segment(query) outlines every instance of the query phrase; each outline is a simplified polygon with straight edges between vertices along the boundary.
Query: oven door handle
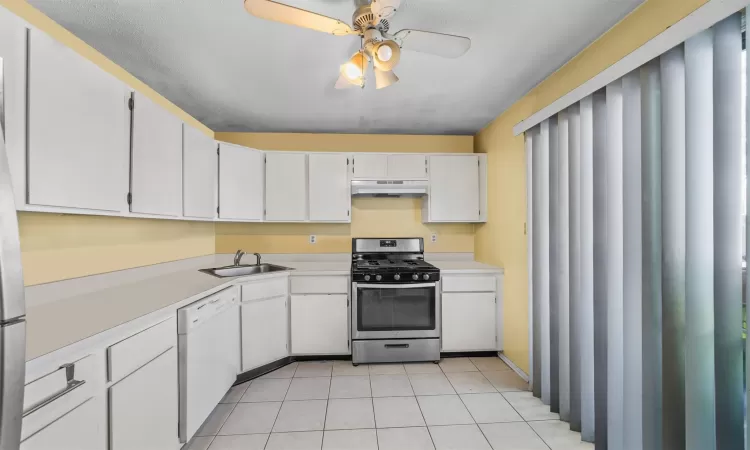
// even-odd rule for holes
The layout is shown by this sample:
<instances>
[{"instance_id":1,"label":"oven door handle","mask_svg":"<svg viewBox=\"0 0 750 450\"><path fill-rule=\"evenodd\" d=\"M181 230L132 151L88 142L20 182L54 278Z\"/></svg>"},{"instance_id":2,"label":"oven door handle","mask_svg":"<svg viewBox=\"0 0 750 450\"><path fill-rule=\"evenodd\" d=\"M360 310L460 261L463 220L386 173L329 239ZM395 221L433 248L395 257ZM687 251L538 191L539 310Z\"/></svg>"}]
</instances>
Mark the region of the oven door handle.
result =
<instances>
[{"instance_id":1,"label":"oven door handle","mask_svg":"<svg viewBox=\"0 0 750 450\"><path fill-rule=\"evenodd\" d=\"M432 283L408 284L363 284L355 283L356 288L375 288L388 289L401 288L406 289L427 288L431 287L436 288L438 283L434 282Z\"/></svg>"}]
</instances>

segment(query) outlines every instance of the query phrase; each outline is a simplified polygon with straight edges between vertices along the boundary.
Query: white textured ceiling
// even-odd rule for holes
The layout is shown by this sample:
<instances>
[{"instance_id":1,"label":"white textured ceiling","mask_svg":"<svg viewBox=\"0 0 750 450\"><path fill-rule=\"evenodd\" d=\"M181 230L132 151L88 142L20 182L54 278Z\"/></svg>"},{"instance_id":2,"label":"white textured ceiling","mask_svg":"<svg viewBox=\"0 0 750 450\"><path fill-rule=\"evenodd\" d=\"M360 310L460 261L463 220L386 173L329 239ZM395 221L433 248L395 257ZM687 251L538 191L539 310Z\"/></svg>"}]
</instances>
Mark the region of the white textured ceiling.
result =
<instances>
[{"instance_id":1,"label":"white textured ceiling","mask_svg":"<svg viewBox=\"0 0 750 450\"><path fill-rule=\"evenodd\" d=\"M474 134L537 84L635 8L642 0L402 0L402 6L391 22L391 32L407 28L470 36L473 47L460 59L448 59L406 51L395 71L402 81L387 89L376 91L373 82L363 90L357 88L340 91L333 88L340 66L360 46L357 36L338 37L254 18L244 11L242 0L33 0L29 2L215 131L387 133L424 134ZM350 22L357 0L287 0L282 2Z\"/></svg>"}]
</instances>

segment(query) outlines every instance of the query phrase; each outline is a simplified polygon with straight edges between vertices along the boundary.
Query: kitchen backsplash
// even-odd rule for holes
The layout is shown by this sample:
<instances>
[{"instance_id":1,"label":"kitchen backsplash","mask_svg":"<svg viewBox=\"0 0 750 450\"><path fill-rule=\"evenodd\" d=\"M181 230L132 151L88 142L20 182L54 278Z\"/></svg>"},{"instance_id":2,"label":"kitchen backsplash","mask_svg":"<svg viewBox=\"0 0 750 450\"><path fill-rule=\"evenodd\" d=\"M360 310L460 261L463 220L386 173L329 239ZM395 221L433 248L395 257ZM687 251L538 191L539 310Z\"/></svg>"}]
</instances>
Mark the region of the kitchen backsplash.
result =
<instances>
[{"instance_id":1,"label":"kitchen backsplash","mask_svg":"<svg viewBox=\"0 0 750 450\"><path fill-rule=\"evenodd\" d=\"M422 224L421 219L421 199L413 198L388 198L354 197L352 203L352 224L284 224L216 223L216 253L229 253L241 248L249 252L272 253L351 253L351 237L423 237L425 241L425 252L474 252L474 224ZM309 243L310 235L315 235L317 241L313 244ZM430 242L433 232L437 237L437 242Z\"/></svg>"}]
</instances>

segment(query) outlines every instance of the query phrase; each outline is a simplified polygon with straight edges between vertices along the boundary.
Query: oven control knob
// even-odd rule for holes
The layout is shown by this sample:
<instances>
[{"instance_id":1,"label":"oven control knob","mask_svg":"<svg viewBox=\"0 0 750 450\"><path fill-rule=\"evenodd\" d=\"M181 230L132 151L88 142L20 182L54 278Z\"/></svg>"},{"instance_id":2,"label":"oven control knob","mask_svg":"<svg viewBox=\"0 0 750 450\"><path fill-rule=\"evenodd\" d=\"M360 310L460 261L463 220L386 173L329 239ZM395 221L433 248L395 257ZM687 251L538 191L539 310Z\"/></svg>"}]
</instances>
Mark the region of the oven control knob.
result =
<instances>
[{"instance_id":1,"label":"oven control knob","mask_svg":"<svg viewBox=\"0 0 750 450\"><path fill-rule=\"evenodd\" d=\"M395 274L394 276L394 280L396 280L396 281L400 280L401 277L400 274Z\"/></svg>"},{"instance_id":2,"label":"oven control knob","mask_svg":"<svg viewBox=\"0 0 750 450\"><path fill-rule=\"evenodd\" d=\"M418 274L413 274L412 277L412 279L416 281L416 280L420 279L419 278Z\"/></svg>"},{"instance_id":3,"label":"oven control knob","mask_svg":"<svg viewBox=\"0 0 750 450\"><path fill-rule=\"evenodd\" d=\"M382 276L380 275L376 275L376 278L375 276L376 281L380 281L382 278Z\"/></svg>"},{"instance_id":4,"label":"oven control knob","mask_svg":"<svg viewBox=\"0 0 750 450\"><path fill-rule=\"evenodd\" d=\"M370 275L365 275L364 278L365 281L369 281L371 279Z\"/></svg>"},{"instance_id":5,"label":"oven control knob","mask_svg":"<svg viewBox=\"0 0 750 450\"><path fill-rule=\"evenodd\" d=\"M430 278L429 274L424 274L423 276L423 280L429 280Z\"/></svg>"}]
</instances>

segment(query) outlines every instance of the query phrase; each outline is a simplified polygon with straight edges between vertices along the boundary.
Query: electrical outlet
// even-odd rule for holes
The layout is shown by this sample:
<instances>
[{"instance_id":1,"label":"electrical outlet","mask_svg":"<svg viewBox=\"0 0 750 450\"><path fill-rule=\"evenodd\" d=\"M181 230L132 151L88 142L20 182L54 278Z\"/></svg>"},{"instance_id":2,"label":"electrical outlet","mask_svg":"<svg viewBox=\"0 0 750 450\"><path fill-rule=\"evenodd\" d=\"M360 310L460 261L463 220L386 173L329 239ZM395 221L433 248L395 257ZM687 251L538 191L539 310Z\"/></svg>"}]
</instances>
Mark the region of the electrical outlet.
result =
<instances>
[{"instance_id":1,"label":"electrical outlet","mask_svg":"<svg viewBox=\"0 0 750 450\"><path fill-rule=\"evenodd\" d=\"M431 242L433 243L437 242L437 234L435 233L434 232L431 236Z\"/></svg>"},{"instance_id":2,"label":"electrical outlet","mask_svg":"<svg viewBox=\"0 0 750 450\"><path fill-rule=\"evenodd\" d=\"M315 244L317 241L316 235L310 235L309 238L309 243L311 244Z\"/></svg>"}]
</instances>

